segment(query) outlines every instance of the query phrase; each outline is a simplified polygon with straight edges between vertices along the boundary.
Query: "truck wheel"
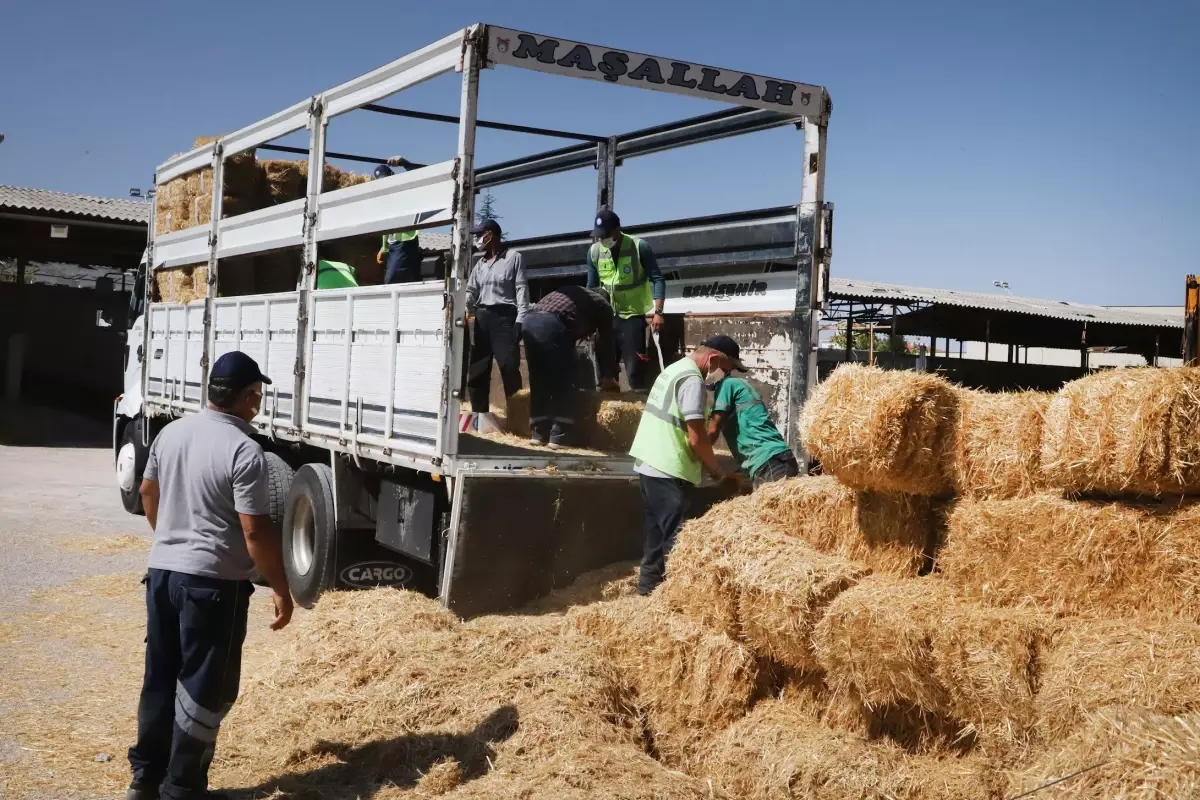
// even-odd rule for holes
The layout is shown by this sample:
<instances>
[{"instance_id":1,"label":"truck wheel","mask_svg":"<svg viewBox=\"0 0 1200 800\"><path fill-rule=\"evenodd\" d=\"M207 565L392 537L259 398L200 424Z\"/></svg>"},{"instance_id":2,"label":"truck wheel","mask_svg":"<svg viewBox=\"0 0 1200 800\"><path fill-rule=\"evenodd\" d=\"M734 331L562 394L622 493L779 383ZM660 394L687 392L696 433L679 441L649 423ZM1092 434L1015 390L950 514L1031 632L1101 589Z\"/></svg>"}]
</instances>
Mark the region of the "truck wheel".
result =
<instances>
[{"instance_id":1,"label":"truck wheel","mask_svg":"<svg viewBox=\"0 0 1200 800\"><path fill-rule=\"evenodd\" d=\"M148 450L142 443L142 430L143 420L139 418L128 423L124 428L115 459L115 469L117 482L124 508L127 512L137 515L144 515L143 503L139 490L147 460Z\"/></svg>"},{"instance_id":2,"label":"truck wheel","mask_svg":"<svg viewBox=\"0 0 1200 800\"><path fill-rule=\"evenodd\" d=\"M326 464L311 463L302 465L295 473L287 499L282 529L284 565L293 597L302 607L311 608L321 594L336 584L336 535L332 469Z\"/></svg>"},{"instance_id":3,"label":"truck wheel","mask_svg":"<svg viewBox=\"0 0 1200 800\"><path fill-rule=\"evenodd\" d=\"M264 453L266 460L269 488L269 512L273 526L278 530L282 529L289 492L296 473L285 460L275 453L269 451Z\"/></svg>"}]
</instances>

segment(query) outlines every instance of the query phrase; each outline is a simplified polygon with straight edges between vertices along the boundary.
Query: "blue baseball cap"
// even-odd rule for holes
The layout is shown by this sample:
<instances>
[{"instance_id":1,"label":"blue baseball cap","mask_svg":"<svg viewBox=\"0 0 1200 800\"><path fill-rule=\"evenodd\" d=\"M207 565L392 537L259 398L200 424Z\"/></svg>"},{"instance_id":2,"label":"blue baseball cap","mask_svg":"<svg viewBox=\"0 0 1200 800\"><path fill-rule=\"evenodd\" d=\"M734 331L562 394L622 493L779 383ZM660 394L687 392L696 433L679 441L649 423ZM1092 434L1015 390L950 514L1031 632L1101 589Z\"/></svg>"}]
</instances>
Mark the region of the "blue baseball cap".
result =
<instances>
[{"instance_id":1,"label":"blue baseball cap","mask_svg":"<svg viewBox=\"0 0 1200 800\"><path fill-rule=\"evenodd\" d=\"M609 209L601 209L595 217L595 225L593 231L593 236L597 238L601 238L610 234L620 226L620 218L616 213Z\"/></svg>"},{"instance_id":2,"label":"blue baseball cap","mask_svg":"<svg viewBox=\"0 0 1200 800\"><path fill-rule=\"evenodd\" d=\"M244 352L235 350L226 353L219 357L213 365L209 374L209 381L236 390L241 390L257 382L261 382L268 385L272 383L271 379L262 373L256 361Z\"/></svg>"}]
</instances>

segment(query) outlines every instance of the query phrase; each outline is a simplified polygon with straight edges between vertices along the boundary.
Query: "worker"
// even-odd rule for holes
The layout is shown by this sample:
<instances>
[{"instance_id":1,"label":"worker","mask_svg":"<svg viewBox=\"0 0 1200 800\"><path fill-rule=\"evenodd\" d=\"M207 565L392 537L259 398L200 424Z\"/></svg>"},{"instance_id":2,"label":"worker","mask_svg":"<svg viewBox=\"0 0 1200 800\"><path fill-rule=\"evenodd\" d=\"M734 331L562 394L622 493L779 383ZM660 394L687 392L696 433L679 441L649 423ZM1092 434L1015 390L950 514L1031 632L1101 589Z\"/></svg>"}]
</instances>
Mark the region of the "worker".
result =
<instances>
[{"instance_id":1,"label":"worker","mask_svg":"<svg viewBox=\"0 0 1200 800\"><path fill-rule=\"evenodd\" d=\"M709 440L714 443L722 433L741 470L751 478L755 489L767 483L798 475L800 470L797 461L777 427L771 421L766 407L755 387L740 378L727 376L714 387L715 397L708 423ZM729 336L719 336L723 351L732 353L735 361L739 358L740 348Z\"/></svg>"},{"instance_id":2,"label":"worker","mask_svg":"<svg viewBox=\"0 0 1200 800\"><path fill-rule=\"evenodd\" d=\"M475 248L483 252L470 273L466 290L466 304L468 312L474 319L474 329L469 361L467 385L472 411L476 416L483 415L478 427L481 431L499 427L498 422L489 411L492 360L496 361L501 377L506 399L521 390L520 355L521 326L528 309L528 286L520 252L507 247L503 241L501 227L495 219L487 219L471 229Z\"/></svg>"},{"instance_id":3,"label":"worker","mask_svg":"<svg viewBox=\"0 0 1200 800\"><path fill-rule=\"evenodd\" d=\"M604 291L608 296L615 315L616 344L631 391L644 391L646 387L646 371L649 363L646 338L646 315L652 311L651 327L656 334L662 329L666 282L658 266L654 253L645 241L622 233L619 216L607 208L596 214L593 235L596 240L587 252L587 287Z\"/></svg>"},{"instance_id":4,"label":"worker","mask_svg":"<svg viewBox=\"0 0 1200 800\"><path fill-rule=\"evenodd\" d=\"M353 288L358 286L356 272L353 266L346 263L321 259L318 263L316 275L316 290L329 289Z\"/></svg>"},{"instance_id":5,"label":"worker","mask_svg":"<svg viewBox=\"0 0 1200 800\"><path fill-rule=\"evenodd\" d=\"M545 296L529 310L523 321L522 332L529 375L531 398L531 444L556 448L574 443L578 393L578 374L575 343L596 337L596 353L601 372L600 389L617 391L616 361L613 352L613 312L607 300L598 292L576 285L565 285Z\"/></svg>"},{"instance_id":6,"label":"worker","mask_svg":"<svg viewBox=\"0 0 1200 800\"><path fill-rule=\"evenodd\" d=\"M249 355L233 350L216 359L209 374L207 410L167 424L151 446L140 490L146 516L154 535L146 578L147 628L145 670L138 711L138 736L128 755L133 774L126 800L181 800L207 796L208 773L220 724L237 696L252 576L257 572L271 589L274 608L273 631L287 626L294 608L283 564L280 537L271 522L269 478L263 449L252 439L250 421L258 414L264 385L271 382Z\"/></svg>"},{"instance_id":7,"label":"worker","mask_svg":"<svg viewBox=\"0 0 1200 800\"><path fill-rule=\"evenodd\" d=\"M423 258L417 229L383 234L381 248L376 256L377 264L383 264L386 258L386 268L383 283L389 284L417 282L421 281L421 267ZM389 159L388 163L377 166L374 171L374 178L378 179L393 176L393 165L411 169L419 166L397 156Z\"/></svg>"},{"instance_id":8,"label":"worker","mask_svg":"<svg viewBox=\"0 0 1200 800\"><path fill-rule=\"evenodd\" d=\"M725 475L718 466L705 425L705 385L717 385L732 369L744 369L728 337L718 336L706 340L688 356L670 365L658 376L649 393L630 452L635 460L634 471L638 473L645 517L645 541L638 583L638 595L648 595L663 581L667 558L674 545L677 533L688 516L692 489L701 483L704 468L717 482L741 484L736 475Z\"/></svg>"}]
</instances>

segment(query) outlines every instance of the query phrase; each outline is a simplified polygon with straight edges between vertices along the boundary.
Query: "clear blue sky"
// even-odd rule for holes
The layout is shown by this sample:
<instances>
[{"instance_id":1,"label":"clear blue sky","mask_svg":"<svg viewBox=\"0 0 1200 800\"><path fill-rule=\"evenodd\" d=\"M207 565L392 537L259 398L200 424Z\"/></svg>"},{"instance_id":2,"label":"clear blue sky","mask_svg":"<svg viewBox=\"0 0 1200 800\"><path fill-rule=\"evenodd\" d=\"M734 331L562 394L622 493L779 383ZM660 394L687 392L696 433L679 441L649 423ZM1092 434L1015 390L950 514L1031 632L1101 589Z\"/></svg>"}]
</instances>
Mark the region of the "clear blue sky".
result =
<instances>
[{"instance_id":1,"label":"clear blue sky","mask_svg":"<svg viewBox=\"0 0 1200 800\"><path fill-rule=\"evenodd\" d=\"M1053 0L994 3L934 2L788 3L764 0L709 2L502 3L290 2L13 2L0 7L0 183L118 197L150 183L156 165L200 135L231 131L477 21L824 85L833 97L826 198L837 204L834 274L924 286L991 291L992 280L1007 279L1016 294L1108 304L1179 304L1186 272L1200 272L1200 3L1188 0L1135 3ZM797 202L800 136L786 129L648 157L617 170L617 211L631 223ZM715 103L498 68L483 75L481 117L609 134L711 110ZM548 178L495 192L503 223L514 237L587 227L594 195L591 171ZM331 125L331 148L371 155L403 154L417 161L453 156L453 128L357 112ZM446 76L389 100L396 105L456 113L457 77ZM559 145L550 140L484 132L480 137L478 164Z\"/></svg>"}]
</instances>

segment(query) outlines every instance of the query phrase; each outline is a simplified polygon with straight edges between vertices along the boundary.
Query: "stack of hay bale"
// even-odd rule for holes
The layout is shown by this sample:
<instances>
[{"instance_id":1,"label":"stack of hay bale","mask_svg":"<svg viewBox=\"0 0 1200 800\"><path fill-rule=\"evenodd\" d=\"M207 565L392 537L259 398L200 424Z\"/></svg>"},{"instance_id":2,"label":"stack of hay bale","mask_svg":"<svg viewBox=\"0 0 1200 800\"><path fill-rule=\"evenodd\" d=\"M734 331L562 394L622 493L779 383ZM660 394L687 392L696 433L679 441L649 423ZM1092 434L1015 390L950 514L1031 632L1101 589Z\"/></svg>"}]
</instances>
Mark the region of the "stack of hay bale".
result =
<instances>
[{"instance_id":1,"label":"stack of hay bale","mask_svg":"<svg viewBox=\"0 0 1200 800\"><path fill-rule=\"evenodd\" d=\"M303 160L257 160L254 149L226 158L224 170L223 216L229 217L303 198L307 192L308 162ZM172 179L157 187L155 206L155 233L160 235L210 223L212 206L212 168L207 167ZM186 266L154 272L161 301L183 303L203 298L206 293L207 267ZM375 235L334 241L323 245L323 257L356 265L372 266L380 242ZM288 262L287 270L281 270L279 253L258 256L253 271L271 273L288 272L284 281L256 277L237 282L244 292L289 290L294 283L300 264ZM332 191L368 181L370 176L344 171L326 163L323 174L322 191ZM199 147L212 141L214 137L199 137L193 147Z\"/></svg>"},{"instance_id":2,"label":"stack of hay bale","mask_svg":"<svg viewBox=\"0 0 1200 800\"><path fill-rule=\"evenodd\" d=\"M749 717L699 759L731 793L754 793L775 779L800 797L820 782L831 796L990 796L1008 787L1027 787L1052 765L1084 762L1116 748L1112 722L1096 713L1112 703L1135 707L1145 744L1145 715L1174 715L1200 709L1200 603L1200 508L1183 495L1200 492L1200 369L1138 369L1099 374L1071 383L1056 395L1028 392L994 395L955 388L936 376L844 365L813 393L801 424L805 444L829 475L789 480L717 508L681 531L658 602L749 647L763 669L804 687L792 699L763 702L752 712L771 733L750 735ZM805 752L833 746L861 763L857 778L820 773ZM1129 769L1116 769L1111 780L1126 780ZM969 793L952 776L968 776Z\"/></svg>"}]
</instances>

